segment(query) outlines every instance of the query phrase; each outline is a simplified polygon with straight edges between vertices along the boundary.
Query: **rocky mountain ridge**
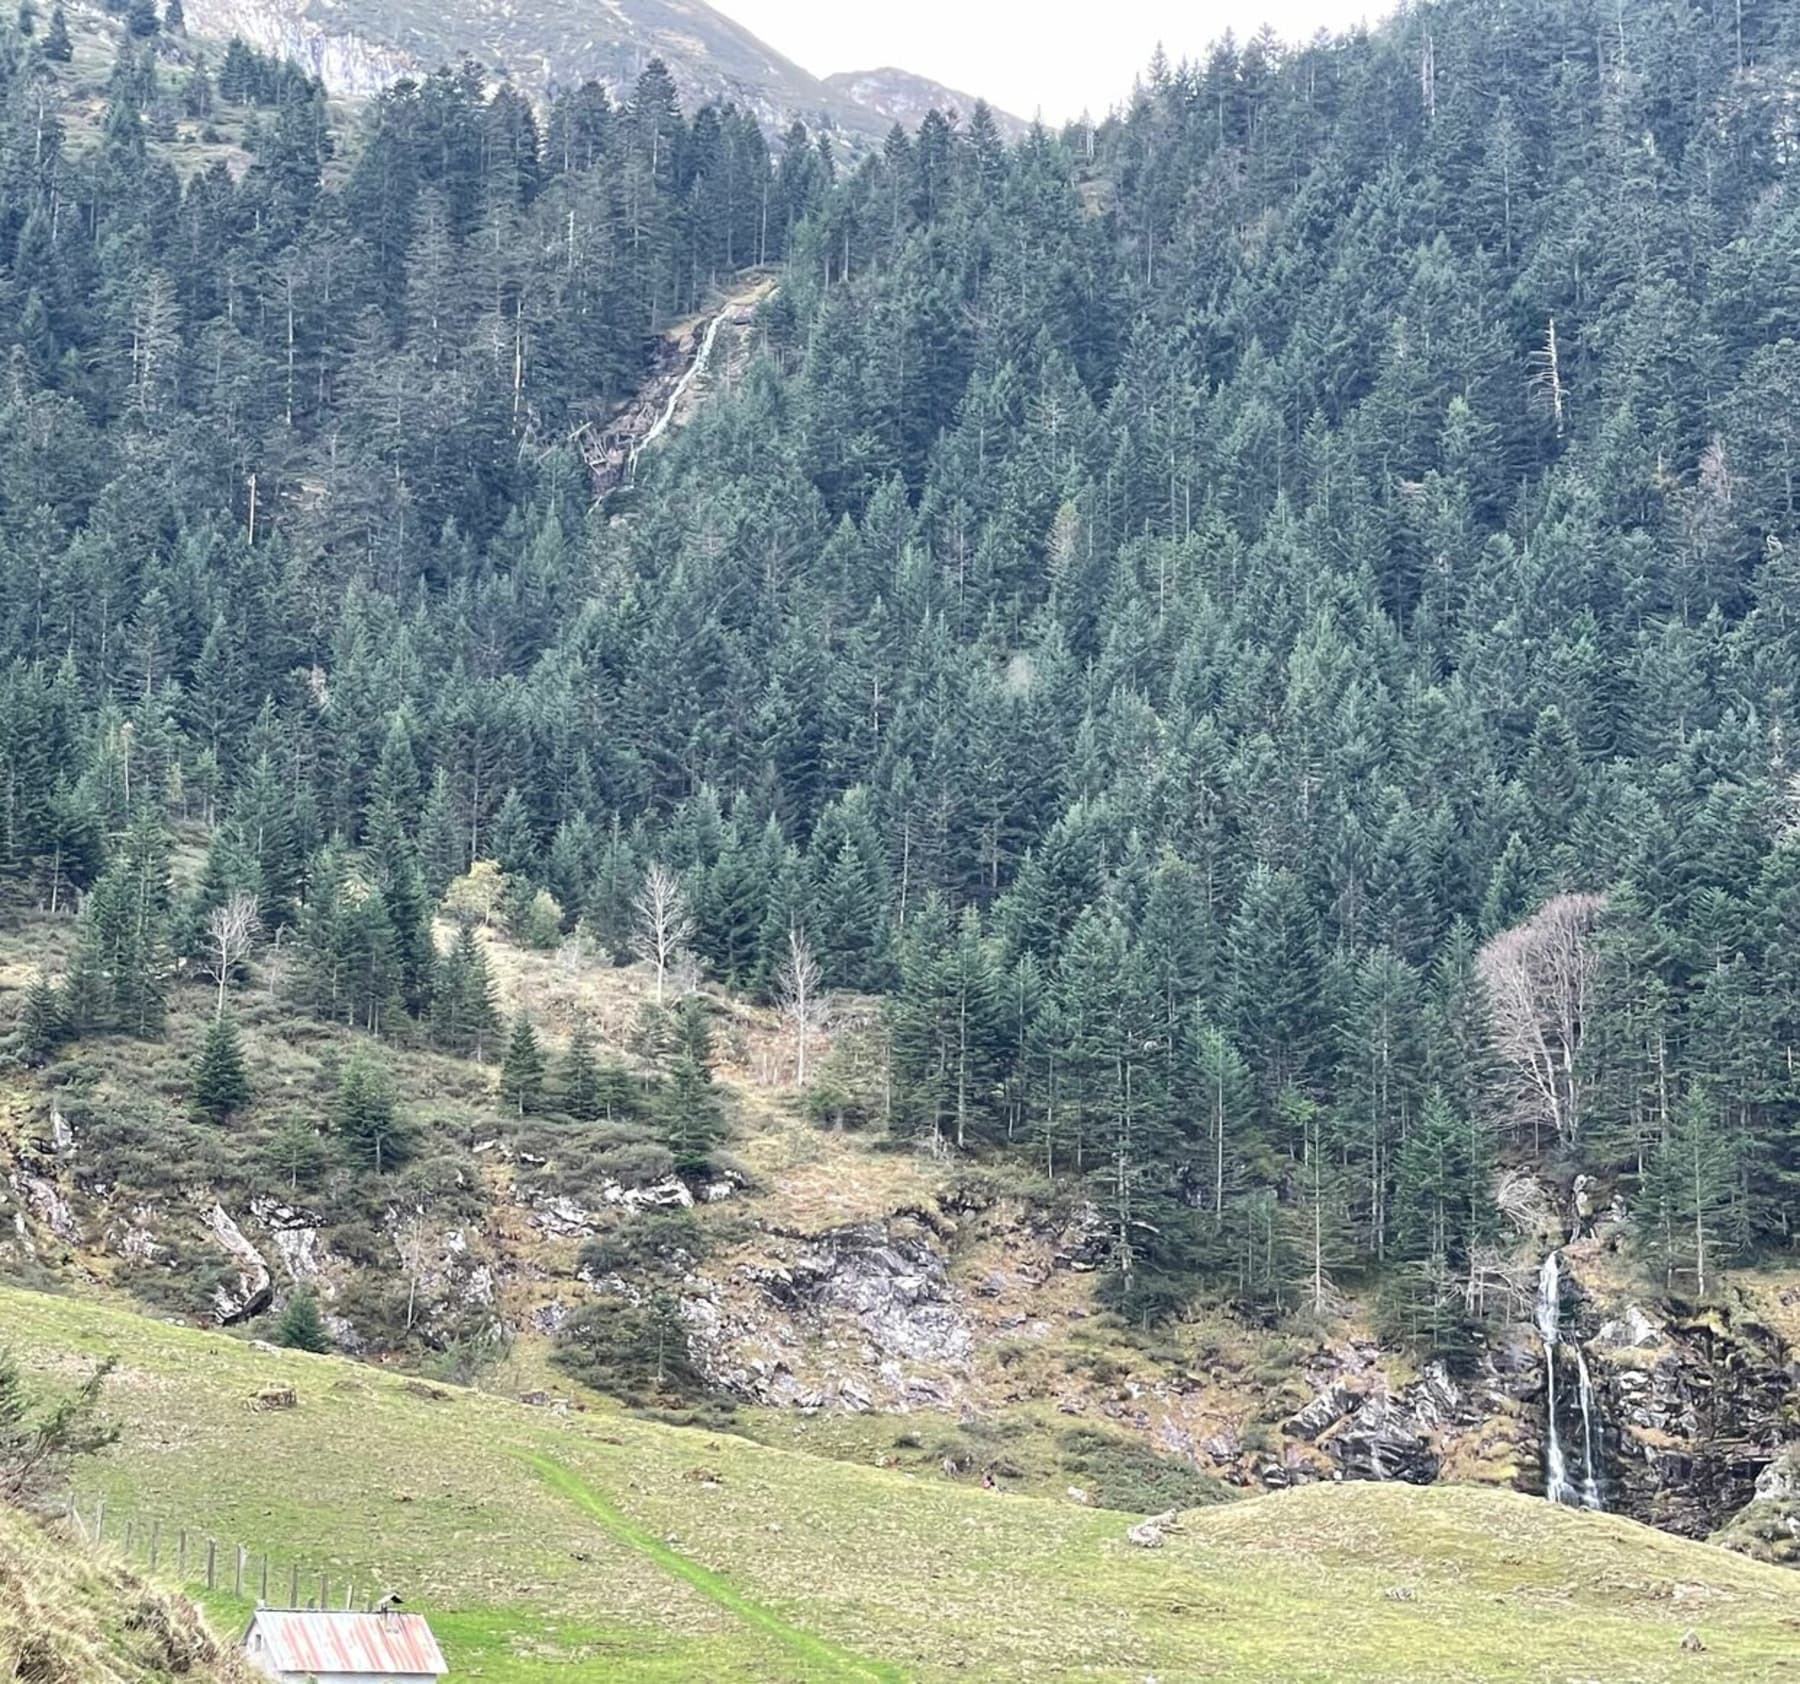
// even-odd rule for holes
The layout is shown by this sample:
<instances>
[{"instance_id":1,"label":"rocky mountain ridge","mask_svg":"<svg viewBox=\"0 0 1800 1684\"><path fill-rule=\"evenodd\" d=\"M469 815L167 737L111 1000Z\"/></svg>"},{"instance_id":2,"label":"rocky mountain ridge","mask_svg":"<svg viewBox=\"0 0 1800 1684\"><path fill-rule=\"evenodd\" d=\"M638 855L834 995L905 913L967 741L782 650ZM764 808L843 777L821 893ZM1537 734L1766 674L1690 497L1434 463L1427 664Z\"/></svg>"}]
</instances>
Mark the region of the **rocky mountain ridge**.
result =
<instances>
[{"instance_id":1,"label":"rocky mountain ridge","mask_svg":"<svg viewBox=\"0 0 1800 1684\"><path fill-rule=\"evenodd\" d=\"M552 0L521 7L498 0L453 0L445 6L421 6L413 0L194 0L184 9L189 30L221 41L237 35L262 52L294 59L320 77L334 95L368 98L396 81L471 57L536 95L596 79L616 94L626 92L649 61L658 56L669 66L686 109L730 101L753 112L774 135L796 121L836 134L854 151L871 145L898 119L913 127L935 100L954 101L966 117L975 100L904 72L819 79L703 0L606 0L596 7Z\"/></svg>"},{"instance_id":2,"label":"rocky mountain ridge","mask_svg":"<svg viewBox=\"0 0 1800 1684\"><path fill-rule=\"evenodd\" d=\"M895 67L887 66L864 71L835 73L824 78L826 85L848 100L910 130L915 129L933 109L947 116L954 111L966 121L979 101L979 96L959 91L933 79ZM1021 138L1030 130L1030 122L990 105L998 129L1009 142Z\"/></svg>"}]
</instances>

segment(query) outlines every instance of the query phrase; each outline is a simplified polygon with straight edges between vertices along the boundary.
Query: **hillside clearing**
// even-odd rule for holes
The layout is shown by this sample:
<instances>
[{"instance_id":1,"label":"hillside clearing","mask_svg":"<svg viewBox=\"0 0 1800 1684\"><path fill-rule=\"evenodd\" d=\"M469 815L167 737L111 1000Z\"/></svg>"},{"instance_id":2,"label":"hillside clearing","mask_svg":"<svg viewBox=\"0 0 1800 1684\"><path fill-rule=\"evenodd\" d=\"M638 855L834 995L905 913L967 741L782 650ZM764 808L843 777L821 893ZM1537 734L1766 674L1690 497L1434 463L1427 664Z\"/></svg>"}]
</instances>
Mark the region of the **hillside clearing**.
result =
<instances>
[{"instance_id":1,"label":"hillside clearing","mask_svg":"<svg viewBox=\"0 0 1800 1684\"><path fill-rule=\"evenodd\" d=\"M118 1452L80 1471L83 1498L106 1496L113 1512L239 1541L343 1585L397 1587L439 1624L452 1663L463 1675L520 1684L554 1678L559 1662L605 1662L609 1678L746 1680L1185 1679L1471 1684L1600 1677L1734 1684L1773 1677L1800 1633L1800 1582L1783 1573L1611 1518L1578 1515L1508 1493L1366 1485L1322 1487L1191 1514L1158 1551L1131 1548L1124 1516L769 1449L735 1437L663 1427L604 1412L550 1416L473 1392L415 1387L384 1370L261 1348L61 1298L0 1290L0 1333L33 1371L65 1378L108 1351L122 1358L111 1400L127 1431ZM296 1388L298 1409L259 1414L248 1400L272 1383ZM1697 1656L1679 1646L1691 1626L1708 1646Z\"/></svg>"}]
</instances>

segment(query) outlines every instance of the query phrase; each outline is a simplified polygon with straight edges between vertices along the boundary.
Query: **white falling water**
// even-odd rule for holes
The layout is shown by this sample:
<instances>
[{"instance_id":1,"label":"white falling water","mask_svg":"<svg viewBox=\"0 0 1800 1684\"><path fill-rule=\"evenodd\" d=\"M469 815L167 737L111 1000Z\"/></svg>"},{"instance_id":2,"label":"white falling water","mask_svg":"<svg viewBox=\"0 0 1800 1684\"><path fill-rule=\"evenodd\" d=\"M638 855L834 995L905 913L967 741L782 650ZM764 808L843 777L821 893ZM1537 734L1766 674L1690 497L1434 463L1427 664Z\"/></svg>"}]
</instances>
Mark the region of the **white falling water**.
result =
<instances>
[{"instance_id":1,"label":"white falling water","mask_svg":"<svg viewBox=\"0 0 1800 1684\"><path fill-rule=\"evenodd\" d=\"M1578 1486L1570 1480L1558 1416L1556 1388L1561 1311L1561 1253L1551 1251L1540 1268L1535 1321L1545 1349L1547 1397L1546 1479L1545 1496L1552 1502L1596 1510L1603 1507L1598 1481L1599 1447L1595 1417L1595 1398L1588 1367L1579 1341L1572 1341L1578 1378L1578 1400L1583 1429L1581 1448L1582 1477Z\"/></svg>"},{"instance_id":2,"label":"white falling water","mask_svg":"<svg viewBox=\"0 0 1800 1684\"><path fill-rule=\"evenodd\" d=\"M1583 1460L1584 1472L1581 1487L1581 1506L1599 1512L1603 1507L1598 1481L1599 1449L1596 1433L1593 1389L1584 1351L1578 1340L1573 1345L1577 1363L1580 1411L1583 1425Z\"/></svg>"},{"instance_id":3,"label":"white falling water","mask_svg":"<svg viewBox=\"0 0 1800 1684\"><path fill-rule=\"evenodd\" d=\"M1556 1352L1560 1337L1560 1254L1551 1251L1546 1257L1540 1270L1536 1310L1537 1327L1545 1349L1547 1385L1546 1497L1554 1503L1566 1503L1570 1497L1566 1464L1561 1444L1556 1401Z\"/></svg>"}]
</instances>

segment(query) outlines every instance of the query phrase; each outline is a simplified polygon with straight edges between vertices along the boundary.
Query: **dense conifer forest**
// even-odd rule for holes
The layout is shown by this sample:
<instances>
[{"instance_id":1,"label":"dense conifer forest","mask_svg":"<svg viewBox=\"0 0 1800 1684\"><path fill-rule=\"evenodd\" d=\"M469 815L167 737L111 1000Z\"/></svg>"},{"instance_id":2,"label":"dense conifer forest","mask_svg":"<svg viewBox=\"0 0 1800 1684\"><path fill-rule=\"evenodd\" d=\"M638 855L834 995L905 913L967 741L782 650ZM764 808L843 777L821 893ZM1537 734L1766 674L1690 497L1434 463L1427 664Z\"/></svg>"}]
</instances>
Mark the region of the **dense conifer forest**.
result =
<instances>
[{"instance_id":1,"label":"dense conifer forest","mask_svg":"<svg viewBox=\"0 0 1800 1684\"><path fill-rule=\"evenodd\" d=\"M1379 1280L1396 1327L1453 1350L1478 1312L1516 1167L1621 1198L1646 1257L1685 1291L1726 1258L1791 1245L1800 1192L1800 184L1800 8L1774 0L1439 0L1341 40L1224 42L1201 64L1155 64L1117 115L1005 146L981 108L852 158L798 129L773 146L733 108L683 113L657 64L620 101L588 86L540 110L470 67L399 86L344 123L308 78L235 47L214 76L126 47L92 145L66 145L41 23L0 46L0 852L13 902L80 920L75 961L31 989L17 1050L36 1063L89 1036L158 1036L174 989L217 986L223 1024L205 1048L195 1110L223 1129L241 1102L225 979L269 943L295 954L284 1004L390 1043L505 1058L504 1106L545 1104L546 1062L529 1026L496 1027L472 940L438 951L431 918L443 898L530 941L666 960L688 945L715 983L766 998L811 988L881 997L880 1069L824 1075L820 1106L841 1122L1087 1193L1105 1225L1108 1291L1146 1318L1210 1294L1258 1311L1308 1303L1332 1276ZM658 334L748 265L781 266L745 377L596 508L578 442L650 369ZM376 1063L347 1072L329 1145L376 1176L405 1144ZM672 1011L673 1147L698 1164L717 1141L702 1022ZM158 126L215 105L249 109L250 168L177 174ZM170 875L178 837L206 847L191 889Z\"/></svg>"}]
</instances>

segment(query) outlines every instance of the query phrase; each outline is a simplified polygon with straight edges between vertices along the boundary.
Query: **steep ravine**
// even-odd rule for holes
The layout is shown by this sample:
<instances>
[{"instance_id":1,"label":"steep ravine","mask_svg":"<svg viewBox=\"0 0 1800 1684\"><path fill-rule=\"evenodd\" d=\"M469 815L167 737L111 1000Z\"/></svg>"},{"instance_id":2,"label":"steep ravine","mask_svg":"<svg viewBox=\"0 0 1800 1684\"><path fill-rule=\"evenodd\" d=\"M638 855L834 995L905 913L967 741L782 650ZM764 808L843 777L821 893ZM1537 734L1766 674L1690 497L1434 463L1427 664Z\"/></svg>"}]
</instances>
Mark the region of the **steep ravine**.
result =
<instances>
[{"instance_id":1,"label":"steep ravine","mask_svg":"<svg viewBox=\"0 0 1800 1684\"><path fill-rule=\"evenodd\" d=\"M686 322L665 334L656 367L637 392L602 421L583 428L575 435L590 471L596 501L633 482L641 457L672 430L686 423L722 377L730 379L740 375L754 343L756 311L774 295L778 284L772 275L759 271L735 280L721 305L711 313Z\"/></svg>"}]
</instances>

